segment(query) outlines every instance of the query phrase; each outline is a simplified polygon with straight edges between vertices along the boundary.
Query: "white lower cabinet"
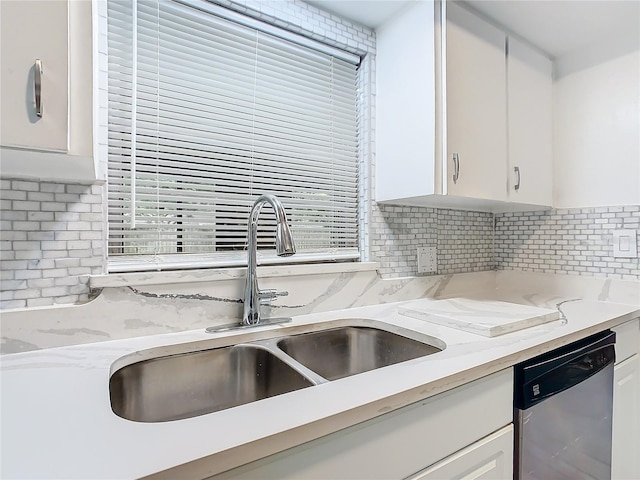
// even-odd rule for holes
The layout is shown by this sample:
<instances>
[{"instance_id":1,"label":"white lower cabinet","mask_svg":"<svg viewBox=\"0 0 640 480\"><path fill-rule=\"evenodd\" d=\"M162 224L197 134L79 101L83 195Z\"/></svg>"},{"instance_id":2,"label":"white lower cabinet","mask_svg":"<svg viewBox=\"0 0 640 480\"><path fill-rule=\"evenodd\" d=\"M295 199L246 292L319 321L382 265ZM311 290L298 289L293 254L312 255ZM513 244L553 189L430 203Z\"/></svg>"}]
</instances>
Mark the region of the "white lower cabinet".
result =
<instances>
[{"instance_id":1,"label":"white lower cabinet","mask_svg":"<svg viewBox=\"0 0 640 480\"><path fill-rule=\"evenodd\" d=\"M506 369L427 399L279 453L212 477L217 480L249 478L272 479L330 479L334 480L377 479L404 479L421 472L427 473L430 466L441 468L440 473L415 478L512 478L512 451L513 447L512 406L513 378L512 369ZM313 408L302 404L299 408Z\"/></svg>"},{"instance_id":2,"label":"white lower cabinet","mask_svg":"<svg viewBox=\"0 0 640 480\"><path fill-rule=\"evenodd\" d=\"M486 479L513 479L513 441L514 429L512 424L458 452L414 475L406 480L423 480L462 479L467 480Z\"/></svg>"},{"instance_id":3,"label":"white lower cabinet","mask_svg":"<svg viewBox=\"0 0 640 480\"><path fill-rule=\"evenodd\" d=\"M613 418L612 463L612 480L635 480L640 479L640 320L636 319L613 329L617 333L616 346L616 364L614 368L614 395Z\"/></svg>"}]
</instances>

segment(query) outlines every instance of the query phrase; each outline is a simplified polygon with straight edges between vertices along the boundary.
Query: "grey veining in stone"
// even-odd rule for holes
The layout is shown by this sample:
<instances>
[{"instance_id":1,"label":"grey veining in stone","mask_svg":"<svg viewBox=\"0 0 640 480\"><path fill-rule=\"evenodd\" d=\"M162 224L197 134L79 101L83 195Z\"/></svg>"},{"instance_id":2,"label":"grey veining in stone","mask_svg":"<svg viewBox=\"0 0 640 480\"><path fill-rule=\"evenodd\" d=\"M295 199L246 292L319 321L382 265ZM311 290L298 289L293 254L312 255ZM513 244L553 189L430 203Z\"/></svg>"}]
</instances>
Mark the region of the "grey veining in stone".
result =
<instances>
[{"instance_id":1,"label":"grey veining in stone","mask_svg":"<svg viewBox=\"0 0 640 480\"><path fill-rule=\"evenodd\" d=\"M104 337L107 339L111 338L107 332L101 331L85 328L58 328L56 329L42 329L38 330L39 333L48 334L67 336L77 336L75 335L92 336Z\"/></svg>"},{"instance_id":2,"label":"grey veining in stone","mask_svg":"<svg viewBox=\"0 0 640 480\"><path fill-rule=\"evenodd\" d=\"M149 320L139 318L137 319L127 319L124 323L124 329L137 330L147 328L166 328L166 326ZM178 331L178 329L174 329L173 331Z\"/></svg>"},{"instance_id":3,"label":"grey veining in stone","mask_svg":"<svg viewBox=\"0 0 640 480\"><path fill-rule=\"evenodd\" d=\"M124 287L105 287L99 296L87 304L7 311L2 313L2 354L75 344L192 330L239 321L242 307L241 301L244 278L240 276L221 276L219 280ZM579 298L640 305L638 282L575 276L503 271L391 279L381 279L375 271L370 270L336 273L327 271L312 275L296 275L292 268L289 276L268 276L263 279L263 287L289 291L289 296L278 298L266 312L272 312L278 316L292 316L424 298L439 299L463 296L477 300L490 299L554 308L562 301Z\"/></svg>"},{"instance_id":4,"label":"grey veining in stone","mask_svg":"<svg viewBox=\"0 0 640 480\"><path fill-rule=\"evenodd\" d=\"M226 298L197 294L159 294L143 291L132 287L128 287L134 294L149 298L175 300L198 300L218 302L242 303L242 300L238 298Z\"/></svg>"},{"instance_id":5,"label":"grey veining in stone","mask_svg":"<svg viewBox=\"0 0 640 480\"><path fill-rule=\"evenodd\" d=\"M603 286L600 295L598 296L598 300L603 301L607 301L609 297L609 291L611 286L611 282L610 280L606 280L603 284Z\"/></svg>"},{"instance_id":6,"label":"grey veining in stone","mask_svg":"<svg viewBox=\"0 0 640 480\"><path fill-rule=\"evenodd\" d=\"M0 345L0 354L11 353L15 353L36 350L41 349L38 345L13 338L3 336Z\"/></svg>"}]
</instances>

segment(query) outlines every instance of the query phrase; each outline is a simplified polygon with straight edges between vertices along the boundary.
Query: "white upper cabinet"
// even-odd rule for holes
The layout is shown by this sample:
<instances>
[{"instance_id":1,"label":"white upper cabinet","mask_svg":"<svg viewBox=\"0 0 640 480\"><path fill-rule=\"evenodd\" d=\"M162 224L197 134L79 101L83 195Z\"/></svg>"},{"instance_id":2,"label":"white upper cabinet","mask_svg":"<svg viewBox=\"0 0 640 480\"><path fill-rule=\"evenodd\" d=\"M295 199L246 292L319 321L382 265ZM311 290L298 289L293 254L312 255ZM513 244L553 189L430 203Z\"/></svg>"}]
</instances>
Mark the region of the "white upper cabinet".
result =
<instances>
[{"instance_id":1,"label":"white upper cabinet","mask_svg":"<svg viewBox=\"0 0 640 480\"><path fill-rule=\"evenodd\" d=\"M508 200L525 204L552 206L553 197L552 128L552 64L551 60L514 37L510 37L508 43L507 66L508 116L508 140L509 189Z\"/></svg>"},{"instance_id":2,"label":"white upper cabinet","mask_svg":"<svg viewBox=\"0 0 640 480\"><path fill-rule=\"evenodd\" d=\"M68 5L66 1L51 0L47 1L0 1L1 39L1 96L2 100L1 115L1 141L3 146L19 147L62 152L67 152L68 146ZM36 109L36 94L40 97L38 101L41 112ZM36 66L36 61L40 61L41 69Z\"/></svg>"},{"instance_id":3,"label":"white upper cabinet","mask_svg":"<svg viewBox=\"0 0 640 480\"><path fill-rule=\"evenodd\" d=\"M434 169L434 159L436 127L435 114L435 83L434 64L435 60L434 7L433 1L424 1L411 4L377 30L376 75L376 180L376 200L381 201L404 199L409 201L418 197L435 193L436 173Z\"/></svg>"},{"instance_id":4,"label":"white upper cabinet","mask_svg":"<svg viewBox=\"0 0 640 480\"><path fill-rule=\"evenodd\" d=\"M548 59L458 3L425 1L411 4L377 30L376 190L375 197L378 202L496 211L550 208L552 196L552 157L551 64Z\"/></svg>"},{"instance_id":5,"label":"white upper cabinet","mask_svg":"<svg viewBox=\"0 0 640 480\"><path fill-rule=\"evenodd\" d=\"M506 37L505 33L454 3L446 3L446 86L445 97L446 113L447 191L449 195L491 200L504 201L507 194L506 165L507 159L506 72L505 51Z\"/></svg>"},{"instance_id":6,"label":"white upper cabinet","mask_svg":"<svg viewBox=\"0 0 640 480\"><path fill-rule=\"evenodd\" d=\"M18 177L91 183L104 178L93 155L93 103L94 95L93 72L93 6L97 2L60 0L31 0L27 1L0 1L0 93L0 153L2 160L0 175L4 177Z\"/></svg>"}]
</instances>

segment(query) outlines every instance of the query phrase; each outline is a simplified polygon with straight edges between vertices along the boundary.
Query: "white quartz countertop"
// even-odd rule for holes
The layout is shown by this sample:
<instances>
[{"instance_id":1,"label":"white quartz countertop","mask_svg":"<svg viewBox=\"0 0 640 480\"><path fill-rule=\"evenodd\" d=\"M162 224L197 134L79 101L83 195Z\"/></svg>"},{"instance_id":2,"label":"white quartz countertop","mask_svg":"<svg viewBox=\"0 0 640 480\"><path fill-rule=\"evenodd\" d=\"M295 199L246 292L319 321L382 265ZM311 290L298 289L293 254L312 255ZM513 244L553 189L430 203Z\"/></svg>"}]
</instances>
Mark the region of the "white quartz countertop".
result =
<instances>
[{"instance_id":1,"label":"white quartz countertop","mask_svg":"<svg viewBox=\"0 0 640 480\"><path fill-rule=\"evenodd\" d=\"M5 479L24 478L68 479L181 478L203 478L327 434L453 388L583 337L628 321L640 315L639 306L572 299L520 297L519 301L513 298L486 298L560 309L561 319L530 328L490 338L400 315L397 308L407 302L356 308L294 317L293 325L348 318L371 319L410 329L436 338L446 344L446 349L436 354L221 411L189 419L159 423L140 423L119 418L110 408L108 384L113 363L123 356L154 347L202 341L218 342L221 338L248 332L208 335L202 330L143 337L6 355L1 358L1 477ZM276 325L256 328L257 333L283 328Z\"/></svg>"}]
</instances>

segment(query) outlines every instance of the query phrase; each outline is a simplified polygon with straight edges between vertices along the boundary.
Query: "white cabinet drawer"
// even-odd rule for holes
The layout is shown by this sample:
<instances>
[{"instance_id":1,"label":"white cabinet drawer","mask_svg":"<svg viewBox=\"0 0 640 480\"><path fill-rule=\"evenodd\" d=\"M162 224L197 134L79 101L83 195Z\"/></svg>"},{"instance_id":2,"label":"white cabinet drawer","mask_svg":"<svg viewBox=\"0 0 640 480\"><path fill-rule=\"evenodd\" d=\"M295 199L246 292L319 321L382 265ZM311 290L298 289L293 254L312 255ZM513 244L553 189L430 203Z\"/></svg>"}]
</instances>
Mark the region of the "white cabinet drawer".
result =
<instances>
[{"instance_id":1,"label":"white cabinet drawer","mask_svg":"<svg viewBox=\"0 0 640 480\"><path fill-rule=\"evenodd\" d=\"M499 479L510 480L513 476L513 441L514 429L512 424L471 445L415 475L406 480L434 480L451 479L478 480Z\"/></svg>"}]
</instances>

